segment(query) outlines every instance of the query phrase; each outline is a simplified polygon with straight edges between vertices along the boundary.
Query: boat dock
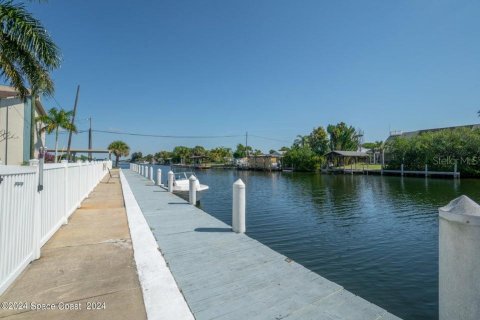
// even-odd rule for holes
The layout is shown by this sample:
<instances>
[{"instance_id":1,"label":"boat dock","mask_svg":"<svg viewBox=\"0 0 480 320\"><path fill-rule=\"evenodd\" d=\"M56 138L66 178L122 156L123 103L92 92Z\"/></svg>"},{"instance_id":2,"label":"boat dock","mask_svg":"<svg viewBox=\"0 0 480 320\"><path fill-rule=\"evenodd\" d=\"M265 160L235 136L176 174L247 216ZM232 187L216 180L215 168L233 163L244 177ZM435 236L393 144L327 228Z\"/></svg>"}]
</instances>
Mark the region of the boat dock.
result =
<instances>
[{"instance_id":1,"label":"boat dock","mask_svg":"<svg viewBox=\"0 0 480 320\"><path fill-rule=\"evenodd\" d=\"M139 208L156 240L158 247L189 308L195 319L299 319L334 320L344 319L359 320L366 319L376 320L399 319L385 310L357 296L335 283L328 280L244 234L231 232L231 227L198 208L156 185L150 180L130 170L125 170L121 172L123 187L127 215L130 208ZM158 304L162 304L162 298L151 300ZM133 244L135 249L135 237L132 233ZM146 302L147 314L149 308Z\"/></svg>"}]
</instances>

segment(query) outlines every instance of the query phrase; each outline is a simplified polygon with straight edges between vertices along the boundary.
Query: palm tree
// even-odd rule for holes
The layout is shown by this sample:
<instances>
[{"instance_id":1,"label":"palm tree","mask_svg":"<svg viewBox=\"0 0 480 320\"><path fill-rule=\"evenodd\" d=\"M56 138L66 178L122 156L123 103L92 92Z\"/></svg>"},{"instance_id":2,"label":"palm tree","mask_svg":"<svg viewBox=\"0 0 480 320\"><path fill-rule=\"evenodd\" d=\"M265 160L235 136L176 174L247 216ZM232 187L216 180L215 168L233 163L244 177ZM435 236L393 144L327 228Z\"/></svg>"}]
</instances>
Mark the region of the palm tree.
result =
<instances>
[{"instance_id":1,"label":"palm tree","mask_svg":"<svg viewBox=\"0 0 480 320\"><path fill-rule=\"evenodd\" d=\"M108 150L112 152L115 155L116 159L115 166L118 167L119 158L122 156L128 156L129 154L130 149L128 145L124 142L119 140L115 141L114 141L108 146Z\"/></svg>"},{"instance_id":2,"label":"palm tree","mask_svg":"<svg viewBox=\"0 0 480 320\"><path fill-rule=\"evenodd\" d=\"M20 4L12 4L11 1L0 0L0 72L18 91L21 98L25 98L29 93L27 86L29 85L32 89L32 93L37 93L41 92L52 95L54 90L54 84L48 73L60 66L60 53L58 48L52 40L39 20L35 19L30 13L26 11L24 6Z\"/></svg>"},{"instance_id":3,"label":"palm tree","mask_svg":"<svg viewBox=\"0 0 480 320\"><path fill-rule=\"evenodd\" d=\"M60 128L71 131L76 133L77 131L76 126L71 123L71 117L74 111L66 111L62 109L51 108L46 115L42 115L36 118L36 121L41 123L45 126L40 129L40 132L46 132L50 134L55 131L55 157L54 162L56 163L58 159L57 157L58 149L58 134Z\"/></svg>"}]
</instances>

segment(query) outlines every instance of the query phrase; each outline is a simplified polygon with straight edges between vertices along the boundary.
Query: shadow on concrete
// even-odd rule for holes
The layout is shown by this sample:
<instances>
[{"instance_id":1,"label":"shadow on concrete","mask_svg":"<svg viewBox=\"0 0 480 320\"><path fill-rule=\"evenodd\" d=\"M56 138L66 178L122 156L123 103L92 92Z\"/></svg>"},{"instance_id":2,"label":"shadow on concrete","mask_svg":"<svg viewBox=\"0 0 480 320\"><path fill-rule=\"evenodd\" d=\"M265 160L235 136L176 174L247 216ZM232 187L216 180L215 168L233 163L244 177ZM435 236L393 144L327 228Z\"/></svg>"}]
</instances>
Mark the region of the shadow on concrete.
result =
<instances>
[{"instance_id":1,"label":"shadow on concrete","mask_svg":"<svg viewBox=\"0 0 480 320\"><path fill-rule=\"evenodd\" d=\"M189 203L187 202L168 202L168 204L173 205L189 205Z\"/></svg>"},{"instance_id":2,"label":"shadow on concrete","mask_svg":"<svg viewBox=\"0 0 480 320\"><path fill-rule=\"evenodd\" d=\"M230 228L197 228L193 230L197 232L232 232L232 229Z\"/></svg>"}]
</instances>

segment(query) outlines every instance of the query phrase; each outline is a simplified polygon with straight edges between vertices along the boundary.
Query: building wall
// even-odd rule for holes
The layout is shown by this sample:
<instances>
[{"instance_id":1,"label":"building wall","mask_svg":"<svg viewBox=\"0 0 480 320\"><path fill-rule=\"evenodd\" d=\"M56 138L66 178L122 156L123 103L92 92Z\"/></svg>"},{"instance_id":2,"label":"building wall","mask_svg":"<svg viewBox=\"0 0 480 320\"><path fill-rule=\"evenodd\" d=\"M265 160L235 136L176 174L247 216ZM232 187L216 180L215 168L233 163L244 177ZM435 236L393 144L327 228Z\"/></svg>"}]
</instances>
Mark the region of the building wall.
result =
<instances>
[{"instance_id":1,"label":"building wall","mask_svg":"<svg viewBox=\"0 0 480 320\"><path fill-rule=\"evenodd\" d=\"M7 130L13 136L7 140L0 141L0 160L2 164L15 165L19 165L29 160L30 150L30 111L31 107L29 98L24 102L18 98L5 98L0 100L0 131ZM38 157L38 150L44 140L44 135L40 141L36 136L35 139L36 157ZM7 122L7 107L8 109L8 125ZM39 116L37 110L35 116Z\"/></svg>"}]
</instances>

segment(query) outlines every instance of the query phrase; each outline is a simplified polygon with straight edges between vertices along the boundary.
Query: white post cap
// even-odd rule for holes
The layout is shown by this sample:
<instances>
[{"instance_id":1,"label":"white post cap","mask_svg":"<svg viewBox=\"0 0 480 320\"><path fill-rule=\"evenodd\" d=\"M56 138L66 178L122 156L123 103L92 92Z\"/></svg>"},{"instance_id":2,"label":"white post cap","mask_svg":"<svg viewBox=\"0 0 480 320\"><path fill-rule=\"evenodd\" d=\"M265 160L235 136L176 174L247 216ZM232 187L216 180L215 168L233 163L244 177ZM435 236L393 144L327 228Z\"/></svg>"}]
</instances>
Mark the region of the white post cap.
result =
<instances>
[{"instance_id":1,"label":"white post cap","mask_svg":"<svg viewBox=\"0 0 480 320\"><path fill-rule=\"evenodd\" d=\"M439 217L451 221L467 224L474 225L480 225L480 205L468 197L463 195L453 200L447 205L443 207L439 208Z\"/></svg>"},{"instance_id":2,"label":"white post cap","mask_svg":"<svg viewBox=\"0 0 480 320\"><path fill-rule=\"evenodd\" d=\"M238 188L243 188L244 190L245 186L244 182L240 179L238 179L234 184L235 187Z\"/></svg>"}]
</instances>

